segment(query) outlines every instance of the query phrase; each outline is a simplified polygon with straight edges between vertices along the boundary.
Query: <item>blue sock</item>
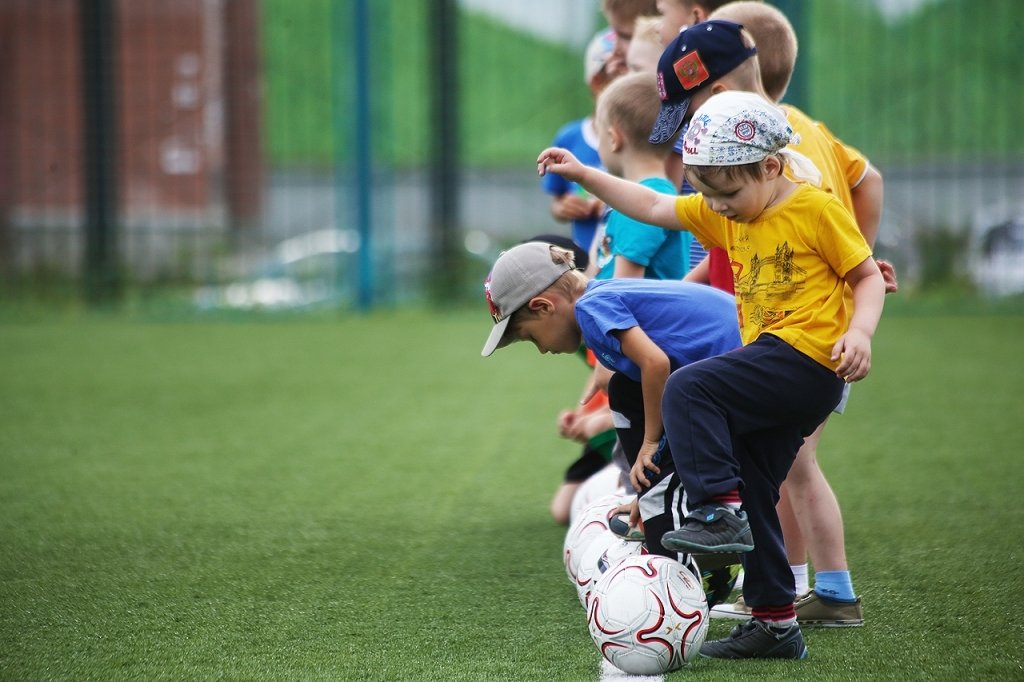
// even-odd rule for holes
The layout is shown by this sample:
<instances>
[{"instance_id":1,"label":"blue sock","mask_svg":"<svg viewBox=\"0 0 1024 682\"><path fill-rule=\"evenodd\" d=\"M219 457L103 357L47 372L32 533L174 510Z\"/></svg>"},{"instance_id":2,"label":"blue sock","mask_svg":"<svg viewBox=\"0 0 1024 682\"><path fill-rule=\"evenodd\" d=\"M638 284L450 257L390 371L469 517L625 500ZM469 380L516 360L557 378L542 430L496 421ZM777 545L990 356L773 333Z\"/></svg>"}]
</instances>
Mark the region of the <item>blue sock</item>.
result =
<instances>
[{"instance_id":1,"label":"blue sock","mask_svg":"<svg viewBox=\"0 0 1024 682\"><path fill-rule=\"evenodd\" d=\"M852 585L850 574L848 570L841 571L821 571L815 573L815 592L822 596L832 600L844 602L856 602L856 597Z\"/></svg>"}]
</instances>

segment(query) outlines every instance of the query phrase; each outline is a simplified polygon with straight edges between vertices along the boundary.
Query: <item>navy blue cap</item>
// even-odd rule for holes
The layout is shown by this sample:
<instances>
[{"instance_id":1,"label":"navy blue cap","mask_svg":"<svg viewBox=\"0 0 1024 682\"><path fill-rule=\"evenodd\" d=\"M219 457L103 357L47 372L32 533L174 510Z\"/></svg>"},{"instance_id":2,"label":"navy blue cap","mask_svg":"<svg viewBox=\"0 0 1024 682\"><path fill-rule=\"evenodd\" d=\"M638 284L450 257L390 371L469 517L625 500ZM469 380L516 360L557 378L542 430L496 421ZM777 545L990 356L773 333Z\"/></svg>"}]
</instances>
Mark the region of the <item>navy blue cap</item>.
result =
<instances>
[{"instance_id":1,"label":"navy blue cap","mask_svg":"<svg viewBox=\"0 0 1024 682\"><path fill-rule=\"evenodd\" d=\"M681 129L692 95L730 72L757 52L756 48L744 46L740 24L723 20L710 20L692 26L681 32L665 49L658 62L657 83L662 106L649 138L651 144L661 144L672 138Z\"/></svg>"}]
</instances>

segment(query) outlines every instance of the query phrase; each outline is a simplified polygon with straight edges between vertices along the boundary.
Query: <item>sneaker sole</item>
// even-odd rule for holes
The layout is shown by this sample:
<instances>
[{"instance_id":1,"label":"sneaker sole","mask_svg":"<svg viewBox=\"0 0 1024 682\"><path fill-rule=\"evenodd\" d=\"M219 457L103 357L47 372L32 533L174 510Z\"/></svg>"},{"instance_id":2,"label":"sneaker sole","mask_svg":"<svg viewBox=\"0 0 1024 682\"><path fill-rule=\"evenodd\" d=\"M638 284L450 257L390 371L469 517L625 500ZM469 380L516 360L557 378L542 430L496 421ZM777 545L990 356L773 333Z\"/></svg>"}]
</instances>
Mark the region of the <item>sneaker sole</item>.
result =
<instances>
[{"instance_id":1,"label":"sneaker sole","mask_svg":"<svg viewBox=\"0 0 1024 682\"><path fill-rule=\"evenodd\" d=\"M809 656L809 650L805 647L798 657L757 656L735 657L723 657L715 656L699 652L699 657L707 659L730 660L806 660Z\"/></svg>"},{"instance_id":2,"label":"sneaker sole","mask_svg":"<svg viewBox=\"0 0 1024 682\"><path fill-rule=\"evenodd\" d=\"M696 543L670 538L663 536L662 540L662 544L665 548L677 551L682 551L692 553L717 554L738 553L745 553L753 550L753 544L749 544L735 543L712 546L703 545Z\"/></svg>"},{"instance_id":3,"label":"sneaker sole","mask_svg":"<svg viewBox=\"0 0 1024 682\"><path fill-rule=\"evenodd\" d=\"M840 621L808 620L797 619L801 627L824 628L844 628L861 627L865 624L863 620L854 621L852 620Z\"/></svg>"}]
</instances>

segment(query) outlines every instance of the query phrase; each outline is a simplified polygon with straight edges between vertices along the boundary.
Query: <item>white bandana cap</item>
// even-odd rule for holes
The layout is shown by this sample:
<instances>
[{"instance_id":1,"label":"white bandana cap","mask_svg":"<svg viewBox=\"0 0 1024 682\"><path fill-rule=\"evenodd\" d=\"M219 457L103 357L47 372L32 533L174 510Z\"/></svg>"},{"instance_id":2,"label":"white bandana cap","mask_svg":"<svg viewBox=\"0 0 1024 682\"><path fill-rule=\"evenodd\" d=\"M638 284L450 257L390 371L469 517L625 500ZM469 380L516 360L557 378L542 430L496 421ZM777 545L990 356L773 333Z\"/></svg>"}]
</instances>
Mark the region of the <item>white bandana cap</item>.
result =
<instances>
[{"instance_id":1,"label":"white bandana cap","mask_svg":"<svg viewBox=\"0 0 1024 682\"><path fill-rule=\"evenodd\" d=\"M821 184L821 173L810 159L796 151L787 149L787 145L798 143L799 139L786 119L785 112L755 93L732 91L726 91L713 96L694 113L683 140L683 163L694 166L732 166L758 162L771 154L779 154L784 157L792 174L796 179L816 185Z\"/></svg>"}]
</instances>

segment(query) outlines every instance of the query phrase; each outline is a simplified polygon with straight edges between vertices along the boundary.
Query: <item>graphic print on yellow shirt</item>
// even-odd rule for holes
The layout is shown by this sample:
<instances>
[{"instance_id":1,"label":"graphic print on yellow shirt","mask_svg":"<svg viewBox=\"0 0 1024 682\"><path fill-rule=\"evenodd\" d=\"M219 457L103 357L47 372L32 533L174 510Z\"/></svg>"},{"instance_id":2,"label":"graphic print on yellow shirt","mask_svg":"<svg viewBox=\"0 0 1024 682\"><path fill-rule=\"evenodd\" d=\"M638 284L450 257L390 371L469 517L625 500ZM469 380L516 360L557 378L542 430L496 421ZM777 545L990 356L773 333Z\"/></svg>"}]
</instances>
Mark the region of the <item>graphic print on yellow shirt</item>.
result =
<instances>
[{"instance_id":1,"label":"graphic print on yellow shirt","mask_svg":"<svg viewBox=\"0 0 1024 682\"><path fill-rule=\"evenodd\" d=\"M764 333L772 333L826 367L834 370L839 363L831 360L832 347L848 327L852 309L844 300L844 274L870 256L870 251L852 216L835 197L815 187L800 184L786 199L766 210L752 223L732 222L710 210L700 194L676 198L676 213L683 227L692 231L705 247L718 246L726 249L731 259L743 341L747 345Z\"/></svg>"}]
</instances>

